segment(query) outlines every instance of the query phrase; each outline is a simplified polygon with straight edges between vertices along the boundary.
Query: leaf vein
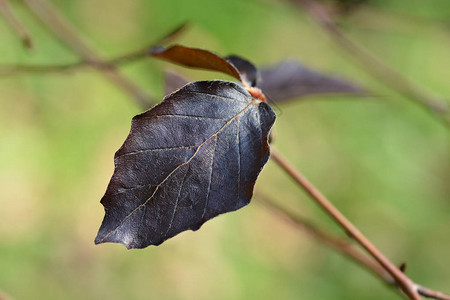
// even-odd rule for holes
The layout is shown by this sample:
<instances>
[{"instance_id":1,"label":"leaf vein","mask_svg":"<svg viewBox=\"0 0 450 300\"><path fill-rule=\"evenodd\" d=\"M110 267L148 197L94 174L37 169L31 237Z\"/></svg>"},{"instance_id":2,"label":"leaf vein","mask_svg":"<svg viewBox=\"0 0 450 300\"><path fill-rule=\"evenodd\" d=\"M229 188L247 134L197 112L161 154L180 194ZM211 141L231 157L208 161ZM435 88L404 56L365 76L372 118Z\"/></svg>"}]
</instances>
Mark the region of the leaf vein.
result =
<instances>
[{"instance_id":1,"label":"leaf vein","mask_svg":"<svg viewBox=\"0 0 450 300\"><path fill-rule=\"evenodd\" d=\"M215 155L217 143L217 135L215 138L214 147L212 153L211 164L210 168L211 168L210 176L208 185L207 196L205 203L205 204L201 219L202 218L203 219L206 212L209 201L209 199L211 188L212 178L213 174L214 162Z\"/></svg>"},{"instance_id":2,"label":"leaf vein","mask_svg":"<svg viewBox=\"0 0 450 300\"><path fill-rule=\"evenodd\" d=\"M192 148L199 147L199 145L191 145L187 146L182 146L168 147L162 148L144 149L140 150L132 151L125 153L119 155L114 158L117 159L118 159L124 156L133 155L147 152L156 151L179 150L177 149L188 149Z\"/></svg>"},{"instance_id":3,"label":"leaf vein","mask_svg":"<svg viewBox=\"0 0 450 300\"><path fill-rule=\"evenodd\" d=\"M99 242L100 243L104 242L107 237L117 231L127 219L133 215L136 211L147 204L155 195L159 189L172 175L174 173L180 168L185 165L190 163L193 159L199 152L203 145L211 139L215 137L235 119L237 118L252 106L260 102L258 101L251 101L247 106L234 116L231 118L220 128L212 135L199 145L197 149L191 157L185 162L179 165L167 175L167 176L161 183L157 185L155 190L149 198L145 202L141 204L132 211L113 229L108 232Z\"/></svg>"},{"instance_id":4,"label":"leaf vein","mask_svg":"<svg viewBox=\"0 0 450 300\"><path fill-rule=\"evenodd\" d=\"M194 91L186 91L186 93L195 94L200 94L212 96L214 97L223 99L231 101L239 102L247 104L251 101L242 101L234 98L218 95L204 92ZM248 98L247 95L246 96L245 94L246 98ZM242 93L238 91L238 92L242 94Z\"/></svg>"},{"instance_id":5,"label":"leaf vein","mask_svg":"<svg viewBox=\"0 0 450 300\"><path fill-rule=\"evenodd\" d=\"M175 201L174 208L170 223L169 224L167 231L165 232L165 236L167 236L167 234L171 228L173 223L178 206L178 204L182 189L184 185L185 181L189 169L189 165L186 171L181 184L180 187L177 197Z\"/></svg>"},{"instance_id":6,"label":"leaf vein","mask_svg":"<svg viewBox=\"0 0 450 300\"><path fill-rule=\"evenodd\" d=\"M210 117L200 116L192 115L174 114L160 114L162 115L157 115L145 117L140 118L139 120L150 119L152 119L162 117L179 117L194 118L204 120L210 119L212 120L223 121L227 121L227 119Z\"/></svg>"},{"instance_id":7,"label":"leaf vein","mask_svg":"<svg viewBox=\"0 0 450 300\"><path fill-rule=\"evenodd\" d=\"M143 188L145 187L145 188L153 186L158 186L154 184L145 184L143 185L137 185L133 187L129 187L119 188L119 191L115 193L112 194L111 197L125 192L131 190Z\"/></svg>"}]
</instances>

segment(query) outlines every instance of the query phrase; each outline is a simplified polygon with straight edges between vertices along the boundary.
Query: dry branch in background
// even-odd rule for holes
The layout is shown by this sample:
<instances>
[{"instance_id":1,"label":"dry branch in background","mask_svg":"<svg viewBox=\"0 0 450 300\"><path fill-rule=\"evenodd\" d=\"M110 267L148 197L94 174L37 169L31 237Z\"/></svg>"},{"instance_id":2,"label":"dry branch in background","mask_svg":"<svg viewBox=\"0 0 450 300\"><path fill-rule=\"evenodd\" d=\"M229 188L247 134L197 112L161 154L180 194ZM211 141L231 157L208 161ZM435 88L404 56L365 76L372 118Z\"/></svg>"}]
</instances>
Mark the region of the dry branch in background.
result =
<instances>
[{"instance_id":1,"label":"dry branch in background","mask_svg":"<svg viewBox=\"0 0 450 300\"><path fill-rule=\"evenodd\" d=\"M21 21L13 11L10 6L8 0L0 0L0 12L3 16L5 20L14 31L22 42L25 48L30 49L33 47L33 42L29 31L25 25Z\"/></svg>"},{"instance_id":2,"label":"dry branch in background","mask_svg":"<svg viewBox=\"0 0 450 300\"><path fill-rule=\"evenodd\" d=\"M415 283L408 277L396 266L362 234L329 200L292 165L281 155L277 151L271 150L271 158L306 192L310 195L313 200L342 228L346 231L347 234L351 237L359 244L392 276L399 288L413 300L420 300L420 291L425 292L423 291L427 290ZM444 298L437 298L440 299L449 299L444 295L438 292L433 292L437 295L445 296ZM432 295L433 293L428 293Z\"/></svg>"},{"instance_id":3,"label":"dry branch in background","mask_svg":"<svg viewBox=\"0 0 450 300\"><path fill-rule=\"evenodd\" d=\"M77 62L64 64L53 64L47 65L29 64L23 65L19 64L3 65L0 66L0 76L10 76L28 73L43 74L75 71L84 68L108 69L112 66L118 67L120 65L131 63L149 56L149 51L155 47L155 46L163 44L175 38L185 30L188 24L182 24L167 34L146 46L134 51L125 53L110 59L104 59L101 61L94 61L82 60Z\"/></svg>"},{"instance_id":4,"label":"dry branch in background","mask_svg":"<svg viewBox=\"0 0 450 300\"><path fill-rule=\"evenodd\" d=\"M47 27L56 36L81 57L84 62L94 67L113 83L119 87L128 94L132 96L135 101L140 105L146 107L150 107L151 103L155 103L154 99L143 90L135 83L121 72L115 65L111 64L106 65L101 57L95 50L88 46L81 36L77 32L68 22L50 3L45 0L23 0L31 10ZM100 65L103 67L96 67Z\"/></svg>"},{"instance_id":5,"label":"dry branch in background","mask_svg":"<svg viewBox=\"0 0 450 300\"><path fill-rule=\"evenodd\" d=\"M354 261L359 265L374 273L387 283L392 284L395 282L391 275L377 263L366 255L356 249L354 244L344 240L343 238L336 237L320 229L309 221L302 217L283 207L273 200L263 194L259 193L255 196L259 197L259 202L265 205L268 210L277 214L282 218L302 230L314 239L345 255L345 256Z\"/></svg>"},{"instance_id":6,"label":"dry branch in background","mask_svg":"<svg viewBox=\"0 0 450 300\"><path fill-rule=\"evenodd\" d=\"M259 199L268 209L306 233L312 238L339 252L349 259L353 261L360 266L371 272L388 285L396 287L396 283L393 277L383 268L373 260L356 249L354 244L326 232L318 228L312 223L280 205L265 195L258 193L257 196ZM444 300L450 300L450 296L446 295L441 292L432 290L417 284L417 290L420 295L429 298Z\"/></svg>"},{"instance_id":7,"label":"dry branch in background","mask_svg":"<svg viewBox=\"0 0 450 300\"><path fill-rule=\"evenodd\" d=\"M360 232L328 199L314 186L280 154L272 149L271 157L298 185L304 189L319 206L342 228L346 231L346 233L361 245L396 281L399 286L412 300L416 300L420 299L417 289L414 283L400 270Z\"/></svg>"},{"instance_id":8,"label":"dry branch in background","mask_svg":"<svg viewBox=\"0 0 450 300\"><path fill-rule=\"evenodd\" d=\"M448 126L450 126L450 112L448 100L432 95L417 83L406 77L402 74L386 63L380 58L344 33L336 24L325 8L319 2L312 0L290 0L305 10L315 22L319 25L335 44L348 53L350 58L360 65L367 72L387 86L419 104L441 120Z\"/></svg>"}]
</instances>

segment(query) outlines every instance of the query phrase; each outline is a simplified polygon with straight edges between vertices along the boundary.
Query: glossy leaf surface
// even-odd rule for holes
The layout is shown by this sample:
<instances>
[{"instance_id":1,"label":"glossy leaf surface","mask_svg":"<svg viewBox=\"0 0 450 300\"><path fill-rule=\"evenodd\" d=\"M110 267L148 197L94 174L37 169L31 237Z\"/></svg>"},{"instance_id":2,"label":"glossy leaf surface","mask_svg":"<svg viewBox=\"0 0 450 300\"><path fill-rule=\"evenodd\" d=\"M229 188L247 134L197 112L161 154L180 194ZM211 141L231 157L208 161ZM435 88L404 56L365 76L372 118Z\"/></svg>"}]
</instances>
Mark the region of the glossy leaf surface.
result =
<instances>
[{"instance_id":1,"label":"glossy leaf surface","mask_svg":"<svg viewBox=\"0 0 450 300\"><path fill-rule=\"evenodd\" d=\"M191 83L165 98L162 103L133 118L130 134L115 156L115 170L106 192L101 201L105 208L105 216L95 243L114 242L123 244L128 248L143 248L149 245L157 245L181 232L189 229L196 230L206 221L220 214L236 210L248 204L251 199L256 178L269 157L268 135L275 118L275 114L268 104L252 98L250 94L238 84L225 81L202 81Z\"/></svg>"}]
</instances>

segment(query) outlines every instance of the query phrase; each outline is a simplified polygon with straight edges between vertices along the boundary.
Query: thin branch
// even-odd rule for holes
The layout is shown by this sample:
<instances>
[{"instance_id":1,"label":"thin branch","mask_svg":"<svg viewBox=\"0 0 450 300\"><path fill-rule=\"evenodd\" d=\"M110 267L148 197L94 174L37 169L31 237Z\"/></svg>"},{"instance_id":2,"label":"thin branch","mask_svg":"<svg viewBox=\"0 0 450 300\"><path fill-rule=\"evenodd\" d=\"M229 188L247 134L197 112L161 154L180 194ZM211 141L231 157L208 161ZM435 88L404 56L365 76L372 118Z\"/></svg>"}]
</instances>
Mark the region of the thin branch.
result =
<instances>
[{"instance_id":1,"label":"thin branch","mask_svg":"<svg viewBox=\"0 0 450 300\"><path fill-rule=\"evenodd\" d=\"M75 71L87 67L93 67L99 69L103 68L107 69L111 67L111 65L119 65L131 63L149 56L149 51L158 45L161 45L175 38L187 28L188 24L184 23L155 41L146 46L132 52L119 55L111 59L107 59L100 62L94 62L83 60L77 62L65 64L43 65L22 65L18 64L12 65L0 65L0 76L8 76L25 73L36 73L41 74L67 72Z\"/></svg>"},{"instance_id":2,"label":"thin branch","mask_svg":"<svg viewBox=\"0 0 450 300\"><path fill-rule=\"evenodd\" d=\"M333 219L356 241L391 275L395 280L399 287L413 300L421 300L417 285L393 264L390 260L385 257L383 253L379 250L353 225L330 201L284 158L276 151L272 150L272 159L303 188L328 215Z\"/></svg>"},{"instance_id":3,"label":"thin branch","mask_svg":"<svg viewBox=\"0 0 450 300\"><path fill-rule=\"evenodd\" d=\"M147 108L153 102L155 102L151 96L150 96L127 77L115 66L111 64L106 67L95 67L99 65L105 66L102 58L84 42L77 32L67 21L51 4L44 0L23 0L36 16L61 40L70 48L78 54L85 61L93 66L107 78L116 85L135 99L138 104Z\"/></svg>"},{"instance_id":4,"label":"thin branch","mask_svg":"<svg viewBox=\"0 0 450 300\"><path fill-rule=\"evenodd\" d=\"M391 275L377 263L356 249L355 249L354 245L341 239L331 235L321 230L311 223L310 222L286 209L267 197L259 193L257 195L261 203L284 219L302 230L318 241L332 248L337 250L361 266L364 267L379 277L385 282L389 284L395 283Z\"/></svg>"},{"instance_id":5,"label":"thin branch","mask_svg":"<svg viewBox=\"0 0 450 300\"><path fill-rule=\"evenodd\" d=\"M188 23L184 23L179 26L167 34L163 36L156 41L146 46L145 46L138 50L130 53L124 54L110 60L109 63L112 64L122 64L127 63L134 62L145 57L149 56L149 52L156 46L161 45L168 42L172 40L178 36L188 28Z\"/></svg>"},{"instance_id":6,"label":"thin branch","mask_svg":"<svg viewBox=\"0 0 450 300\"><path fill-rule=\"evenodd\" d=\"M33 47L33 42L29 31L25 25L21 21L13 11L9 5L8 0L0 0L0 12L3 16L5 20L14 31L22 42L25 48L30 49Z\"/></svg>"},{"instance_id":7,"label":"thin branch","mask_svg":"<svg viewBox=\"0 0 450 300\"><path fill-rule=\"evenodd\" d=\"M91 66L87 62L84 61L80 62L66 64L50 65L31 65L33 64L27 65L18 64L10 65L0 65L0 76L11 76L19 74L28 73L45 74L58 73L68 71L76 70L82 67L86 67Z\"/></svg>"},{"instance_id":8,"label":"thin branch","mask_svg":"<svg viewBox=\"0 0 450 300\"><path fill-rule=\"evenodd\" d=\"M417 286L417 287L419 294L425 297L434 299L443 300L450 300L450 296L443 294L442 292L431 290L425 287L418 285Z\"/></svg>"},{"instance_id":9,"label":"thin branch","mask_svg":"<svg viewBox=\"0 0 450 300\"><path fill-rule=\"evenodd\" d=\"M337 45L348 53L350 57L358 63L370 74L387 86L419 104L427 110L431 112L441 120L448 126L450 126L450 109L447 100L431 95L416 83L407 78L386 63L374 54L341 31L334 21L323 6L314 0L290 0L306 10L312 19L321 26L328 35Z\"/></svg>"},{"instance_id":10,"label":"thin branch","mask_svg":"<svg viewBox=\"0 0 450 300\"><path fill-rule=\"evenodd\" d=\"M269 198L258 192L257 196L260 200L260 202L273 212L277 213L281 217L302 230L318 241L343 254L355 263L376 275L387 284L396 286L396 282L392 276L383 268L365 255L355 249L353 244L335 236L327 233L319 229L308 221L286 209ZM450 296L444 294L419 285L416 285L419 294L425 297L442 300L450 300Z\"/></svg>"}]
</instances>

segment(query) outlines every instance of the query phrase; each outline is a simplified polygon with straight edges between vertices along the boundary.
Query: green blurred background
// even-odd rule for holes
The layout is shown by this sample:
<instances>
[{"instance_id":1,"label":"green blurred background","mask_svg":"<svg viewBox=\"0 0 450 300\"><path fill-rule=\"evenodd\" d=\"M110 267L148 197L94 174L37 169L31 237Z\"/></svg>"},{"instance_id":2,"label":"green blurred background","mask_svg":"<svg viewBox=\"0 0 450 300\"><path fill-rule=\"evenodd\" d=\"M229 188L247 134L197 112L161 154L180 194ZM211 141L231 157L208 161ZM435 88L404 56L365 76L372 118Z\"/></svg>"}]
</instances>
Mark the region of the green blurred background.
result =
<instances>
[{"instance_id":1,"label":"green blurred background","mask_svg":"<svg viewBox=\"0 0 450 300\"><path fill-rule=\"evenodd\" d=\"M128 133L132 116L142 111L131 99L94 70L85 70L70 73L22 75L0 78L0 298L13 299L349 299L402 299L401 295L340 255L316 242L259 203L256 196L249 206L237 212L221 216L207 223L197 232L185 232L157 247L129 251L117 244L94 245L93 241L103 217L103 207L99 203L113 170L113 155ZM102 0L52 1L90 43L108 57L138 49L187 20L192 26L176 41L185 45L205 48L223 54L239 54L262 66L292 57L324 72L343 76L375 91L381 97L311 97L278 105L274 145L305 174L396 264L408 262L408 275L423 285L450 292L450 147L448 129L412 102L379 84L348 59L304 13L281 1L261 0L157 0L148 1ZM348 34L406 75L438 94L450 96L450 2L446 0L421 1L373 0L338 19L339 23ZM20 2L13 1L13 7L30 30L35 42L34 51L26 51L5 22L0 21L0 63L45 64L76 62L79 58L46 30ZM273 196L279 203L338 234L343 233L270 161L255 186L258 192ZM146 90L159 98L163 96L163 70L171 69L196 80L228 77L209 72L188 70L149 58L122 69Z\"/></svg>"}]
</instances>

